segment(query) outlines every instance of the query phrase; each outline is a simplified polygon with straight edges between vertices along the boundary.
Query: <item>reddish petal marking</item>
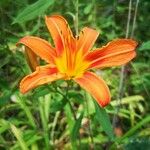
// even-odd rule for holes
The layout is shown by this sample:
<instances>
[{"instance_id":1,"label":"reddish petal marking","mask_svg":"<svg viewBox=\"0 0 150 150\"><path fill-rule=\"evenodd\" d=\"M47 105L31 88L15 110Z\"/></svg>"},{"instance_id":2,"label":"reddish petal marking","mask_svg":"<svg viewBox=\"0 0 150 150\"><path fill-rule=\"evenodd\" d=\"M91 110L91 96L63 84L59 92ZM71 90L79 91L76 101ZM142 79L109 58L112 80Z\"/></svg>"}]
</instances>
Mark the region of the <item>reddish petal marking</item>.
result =
<instances>
[{"instance_id":1,"label":"reddish petal marking","mask_svg":"<svg viewBox=\"0 0 150 150\"><path fill-rule=\"evenodd\" d=\"M57 15L52 15L54 16L46 17L45 16L45 21L49 31L50 31L51 34L55 44L56 48L57 55L60 56L65 49L69 47L75 48L75 44L73 36L68 24L66 20L61 16Z\"/></svg>"},{"instance_id":2,"label":"reddish petal marking","mask_svg":"<svg viewBox=\"0 0 150 150\"><path fill-rule=\"evenodd\" d=\"M107 45L103 47L89 53L87 55L84 60L91 61L91 65L90 68L100 68L114 66L122 65L128 62L136 56L135 47L136 49L137 44L138 43L133 40L129 39L119 39L108 43Z\"/></svg>"},{"instance_id":3,"label":"reddish petal marking","mask_svg":"<svg viewBox=\"0 0 150 150\"><path fill-rule=\"evenodd\" d=\"M90 28L84 27L79 36L79 40L77 42L77 50L82 50L83 52L83 54L85 54L91 49L95 42L99 34L96 30Z\"/></svg>"}]
</instances>

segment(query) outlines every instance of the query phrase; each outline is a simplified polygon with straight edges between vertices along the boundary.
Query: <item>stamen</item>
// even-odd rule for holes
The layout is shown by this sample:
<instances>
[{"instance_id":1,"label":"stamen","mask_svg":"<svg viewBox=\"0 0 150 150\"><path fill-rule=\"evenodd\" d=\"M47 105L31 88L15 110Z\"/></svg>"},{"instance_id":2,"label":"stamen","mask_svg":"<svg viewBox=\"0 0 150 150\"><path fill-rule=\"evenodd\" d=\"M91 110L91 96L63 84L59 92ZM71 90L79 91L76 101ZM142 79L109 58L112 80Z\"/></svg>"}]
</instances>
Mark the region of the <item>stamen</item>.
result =
<instances>
[{"instance_id":1,"label":"stamen","mask_svg":"<svg viewBox=\"0 0 150 150\"><path fill-rule=\"evenodd\" d=\"M79 36L77 35L74 37L78 40L79 40Z\"/></svg>"}]
</instances>

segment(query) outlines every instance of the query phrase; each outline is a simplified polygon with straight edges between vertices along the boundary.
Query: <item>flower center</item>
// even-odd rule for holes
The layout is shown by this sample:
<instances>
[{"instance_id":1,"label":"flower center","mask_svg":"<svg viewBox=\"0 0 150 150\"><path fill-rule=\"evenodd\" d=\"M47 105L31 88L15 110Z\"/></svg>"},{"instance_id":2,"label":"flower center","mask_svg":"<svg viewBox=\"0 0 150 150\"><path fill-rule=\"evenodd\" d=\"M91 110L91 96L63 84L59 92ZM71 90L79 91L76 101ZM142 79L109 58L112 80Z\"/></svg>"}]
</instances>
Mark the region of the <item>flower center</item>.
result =
<instances>
[{"instance_id":1,"label":"flower center","mask_svg":"<svg viewBox=\"0 0 150 150\"><path fill-rule=\"evenodd\" d=\"M89 67L90 63L84 60L82 52L82 50L80 50L75 53L71 54L69 50L65 50L62 55L56 58L55 59L55 63L57 67L57 68L61 73L66 74L66 79L77 78L77 77L81 77L88 67Z\"/></svg>"}]
</instances>

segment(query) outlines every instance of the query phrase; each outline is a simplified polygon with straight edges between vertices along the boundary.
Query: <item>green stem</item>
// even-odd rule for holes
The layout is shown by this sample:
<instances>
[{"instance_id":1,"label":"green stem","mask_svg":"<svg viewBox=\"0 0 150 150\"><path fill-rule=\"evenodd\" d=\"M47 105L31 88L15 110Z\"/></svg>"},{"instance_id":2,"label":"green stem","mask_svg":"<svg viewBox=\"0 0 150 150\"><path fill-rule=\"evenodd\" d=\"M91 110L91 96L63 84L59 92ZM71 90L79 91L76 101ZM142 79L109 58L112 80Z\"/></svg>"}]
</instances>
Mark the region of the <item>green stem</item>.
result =
<instances>
[{"instance_id":1,"label":"green stem","mask_svg":"<svg viewBox=\"0 0 150 150\"><path fill-rule=\"evenodd\" d=\"M57 111L55 116L54 119L52 126L51 135L51 139L54 145L55 141L54 143L55 139L54 138L55 128L57 124L58 118L60 114L60 111Z\"/></svg>"},{"instance_id":2,"label":"green stem","mask_svg":"<svg viewBox=\"0 0 150 150\"><path fill-rule=\"evenodd\" d=\"M67 86L65 98L66 98L70 107L72 113L75 121L77 120L77 118L73 107L69 99L68 98L68 93L69 89L71 86L71 80L69 81L67 81Z\"/></svg>"},{"instance_id":3,"label":"green stem","mask_svg":"<svg viewBox=\"0 0 150 150\"><path fill-rule=\"evenodd\" d=\"M119 104L123 96L124 92L123 88L124 89L123 87L125 86L123 86L124 84L124 80L126 75L125 70L126 68L124 64L121 69L120 80L119 89L118 96ZM130 37L129 36L129 31L131 19L131 15L132 5L132 0L130 0L129 3L128 20L127 18L126 34L125 37L126 38Z\"/></svg>"},{"instance_id":4,"label":"green stem","mask_svg":"<svg viewBox=\"0 0 150 150\"><path fill-rule=\"evenodd\" d=\"M76 35L77 37L79 33L77 32L79 32L78 25L79 22L78 21L79 7L78 8L79 0L76 0L75 11L75 27Z\"/></svg>"},{"instance_id":5,"label":"green stem","mask_svg":"<svg viewBox=\"0 0 150 150\"><path fill-rule=\"evenodd\" d=\"M72 81L70 80L68 81L67 82L67 88L65 97L67 100L70 107L72 113L75 121L77 121L77 119L76 114L72 105L68 97L68 92L70 88L72 85ZM79 144L78 147L80 150L81 141L80 134L78 140Z\"/></svg>"},{"instance_id":6,"label":"green stem","mask_svg":"<svg viewBox=\"0 0 150 150\"><path fill-rule=\"evenodd\" d=\"M131 38L133 38L135 29L136 21L137 16L137 12L138 8L139 0L137 0L136 3L134 15L133 21L131 34Z\"/></svg>"},{"instance_id":7,"label":"green stem","mask_svg":"<svg viewBox=\"0 0 150 150\"><path fill-rule=\"evenodd\" d=\"M128 15L126 29L126 33L125 38L128 38L129 36L129 31L131 19L131 15L132 5L132 0L129 1L128 11Z\"/></svg>"},{"instance_id":8,"label":"green stem","mask_svg":"<svg viewBox=\"0 0 150 150\"><path fill-rule=\"evenodd\" d=\"M50 148L50 144L49 136L48 132L49 134L48 124L44 111L43 102L44 100L43 99L39 99L39 108L41 119L44 132L44 134L45 146L46 150L49 150Z\"/></svg>"},{"instance_id":9,"label":"green stem","mask_svg":"<svg viewBox=\"0 0 150 150\"><path fill-rule=\"evenodd\" d=\"M92 133L91 123L91 119L89 111L88 104L86 96L86 92L85 95L85 102L87 110L87 112L89 123L89 136L91 140L92 148L94 149L95 146L94 145L93 132Z\"/></svg>"},{"instance_id":10,"label":"green stem","mask_svg":"<svg viewBox=\"0 0 150 150\"><path fill-rule=\"evenodd\" d=\"M126 75L126 67L124 64L121 68L120 75L119 87L118 91L117 100L118 104L116 108L116 112L113 118L113 128L115 128L117 120L117 114L119 113L121 102L121 100L124 94L124 82ZM126 29L126 33L125 38L128 38L129 34L129 30L131 19L132 2L132 0L129 1L128 11L128 15Z\"/></svg>"},{"instance_id":11,"label":"green stem","mask_svg":"<svg viewBox=\"0 0 150 150\"><path fill-rule=\"evenodd\" d=\"M124 81L126 74L125 72L126 68L124 64L121 68L120 81L119 85L118 100L120 105L120 102L124 94ZM132 5L132 0L130 0L129 3L128 20L127 18L126 34L125 37L126 38L130 37L129 36L129 31L131 19L131 15Z\"/></svg>"}]
</instances>

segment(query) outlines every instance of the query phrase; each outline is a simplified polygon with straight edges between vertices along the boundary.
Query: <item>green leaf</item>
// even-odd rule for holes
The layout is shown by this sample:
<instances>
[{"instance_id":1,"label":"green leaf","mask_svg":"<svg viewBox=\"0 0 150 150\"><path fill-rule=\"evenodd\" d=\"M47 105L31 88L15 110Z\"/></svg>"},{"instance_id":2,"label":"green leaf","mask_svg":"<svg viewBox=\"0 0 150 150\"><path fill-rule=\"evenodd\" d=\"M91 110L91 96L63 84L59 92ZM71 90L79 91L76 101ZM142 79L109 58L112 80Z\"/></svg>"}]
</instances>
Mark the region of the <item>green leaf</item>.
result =
<instances>
[{"instance_id":1,"label":"green leaf","mask_svg":"<svg viewBox=\"0 0 150 150\"><path fill-rule=\"evenodd\" d=\"M94 102L92 97L89 93L85 92L85 97L87 102L87 106L86 106L88 110L87 115L91 115L95 113L95 109Z\"/></svg>"},{"instance_id":2,"label":"green leaf","mask_svg":"<svg viewBox=\"0 0 150 150\"><path fill-rule=\"evenodd\" d=\"M129 130L121 137L116 140L116 142L120 143L121 142L126 139L127 139L135 134L137 131L138 130L144 125L149 123L150 121L150 116L148 115L144 118L133 127Z\"/></svg>"},{"instance_id":3,"label":"green leaf","mask_svg":"<svg viewBox=\"0 0 150 150\"><path fill-rule=\"evenodd\" d=\"M150 115L149 114L139 122L133 127L130 129L121 137L116 138L115 142L110 148L110 150L114 150L115 146L116 148L116 143L119 143L117 144L121 143L126 140L129 140L131 136L132 137L135 133L136 134L139 129L143 126L149 123L150 121Z\"/></svg>"},{"instance_id":4,"label":"green leaf","mask_svg":"<svg viewBox=\"0 0 150 150\"><path fill-rule=\"evenodd\" d=\"M127 143L128 144L126 144L122 147L125 147L122 149L129 150L138 150L136 149L141 150L149 150L150 148L150 146L149 137L140 137L140 138L135 136L135 137L130 139Z\"/></svg>"},{"instance_id":5,"label":"green leaf","mask_svg":"<svg viewBox=\"0 0 150 150\"><path fill-rule=\"evenodd\" d=\"M108 135L111 140L114 138L114 135L112 126L108 115L105 109L100 107L95 101L96 115L96 119L98 120L106 134Z\"/></svg>"},{"instance_id":6,"label":"green leaf","mask_svg":"<svg viewBox=\"0 0 150 150\"><path fill-rule=\"evenodd\" d=\"M144 98L140 95L133 95L135 96L130 96L123 98L122 97L121 104L122 105L134 103L138 103L140 101L144 101ZM113 106L117 106L118 104L117 100L115 100L111 102L112 107Z\"/></svg>"},{"instance_id":7,"label":"green leaf","mask_svg":"<svg viewBox=\"0 0 150 150\"><path fill-rule=\"evenodd\" d=\"M25 142L27 147L29 147L34 145L35 147L36 143L37 142L43 138L41 135L37 134L37 131L35 130L36 131L32 130L23 130L22 135L23 139ZM11 148L11 150L15 150L20 149L20 147L19 142L16 142Z\"/></svg>"},{"instance_id":8,"label":"green leaf","mask_svg":"<svg viewBox=\"0 0 150 150\"><path fill-rule=\"evenodd\" d=\"M54 0L38 0L38 1L26 7L22 12L18 14L18 16L14 19L13 24L15 23L19 23L20 24L33 19L40 15L42 15L48 8L48 7L54 3Z\"/></svg>"},{"instance_id":9,"label":"green leaf","mask_svg":"<svg viewBox=\"0 0 150 150\"><path fill-rule=\"evenodd\" d=\"M44 103L44 107L43 105L44 109L45 117L48 123L49 120L50 110L51 96L51 94L46 94L48 95L45 95Z\"/></svg>"},{"instance_id":10,"label":"green leaf","mask_svg":"<svg viewBox=\"0 0 150 150\"><path fill-rule=\"evenodd\" d=\"M74 102L80 104L84 102L83 99L83 98L80 92L77 93L76 91L69 91L68 94L68 98L72 100Z\"/></svg>"},{"instance_id":11,"label":"green leaf","mask_svg":"<svg viewBox=\"0 0 150 150\"><path fill-rule=\"evenodd\" d=\"M69 131L71 134L73 126L75 121L73 117L73 115L70 108L69 104L66 104L64 108L67 121Z\"/></svg>"},{"instance_id":12,"label":"green leaf","mask_svg":"<svg viewBox=\"0 0 150 150\"><path fill-rule=\"evenodd\" d=\"M12 97L15 101L16 99L16 101L20 106L26 115L28 119L31 126L35 128L36 128L36 124L35 123L34 118L29 107L27 106L25 102L26 100L26 98L18 94L14 95Z\"/></svg>"},{"instance_id":13,"label":"green leaf","mask_svg":"<svg viewBox=\"0 0 150 150\"><path fill-rule=\"evenodd\" d=\"M17 128L12 124L10 125L11 127L11 129L14 135L17 139L21 148L23 149L21 150L28 150L28 148L22 136L22 134L21 130Z\"/></svg>"},{"instance_id":14,"label":"green leaf","mask_svg":"<svg viewBox=\"0 0 150 150\"><path fill-rule=\"evenodd\" d=\"M139 49L139 51L150 50L150 41L146 41L148 42L143 42Z\"/></svg>"},{"instance_id":15,"label":"green leaf","mask_svg":"<svg viewBox=\"0 0 150 150\"><path fill-rule=\"evenodd\" d=\"M92 4L88 4L90 5L86 5L86 7L84 9L84 14L86 14L86 15L90 13L92 8Z\"/></svg>"},{"instance_id":16,"label":"green leaf","mask_svg":"<svg viewBox=\"0 0 150 150\"><path fill-rule=\"evenodd\" d=\"M83 117L83 111L81 114L77 119L72 129L71 138L71 140L74 146L76 144L75 141L77 141L78 136L79 134L79 130L81 126L81 122Z\"/></svg>"},{"instance_id":17,"label":"green leaf","mask_svg":"<svg viewBox=\"0 0 150 150\"><path fill-rule=\"evenodd\" d=\"M0 106L6 105L10 100L11 94L12 96L12 91L4 91L2 95L1 97L0 95Z\"/></svg>"},{"instance_id":18,"label":"green leaf","mask_svg":"<svg viewBox=\"0 0 150 150\"><path fill-rule=\"evenodd\" d=\"M1 119L0 120L0 134L2 134L4 132L10 127L9 122L5 121L7 120Z\"/></svg>"}]
</instances>

